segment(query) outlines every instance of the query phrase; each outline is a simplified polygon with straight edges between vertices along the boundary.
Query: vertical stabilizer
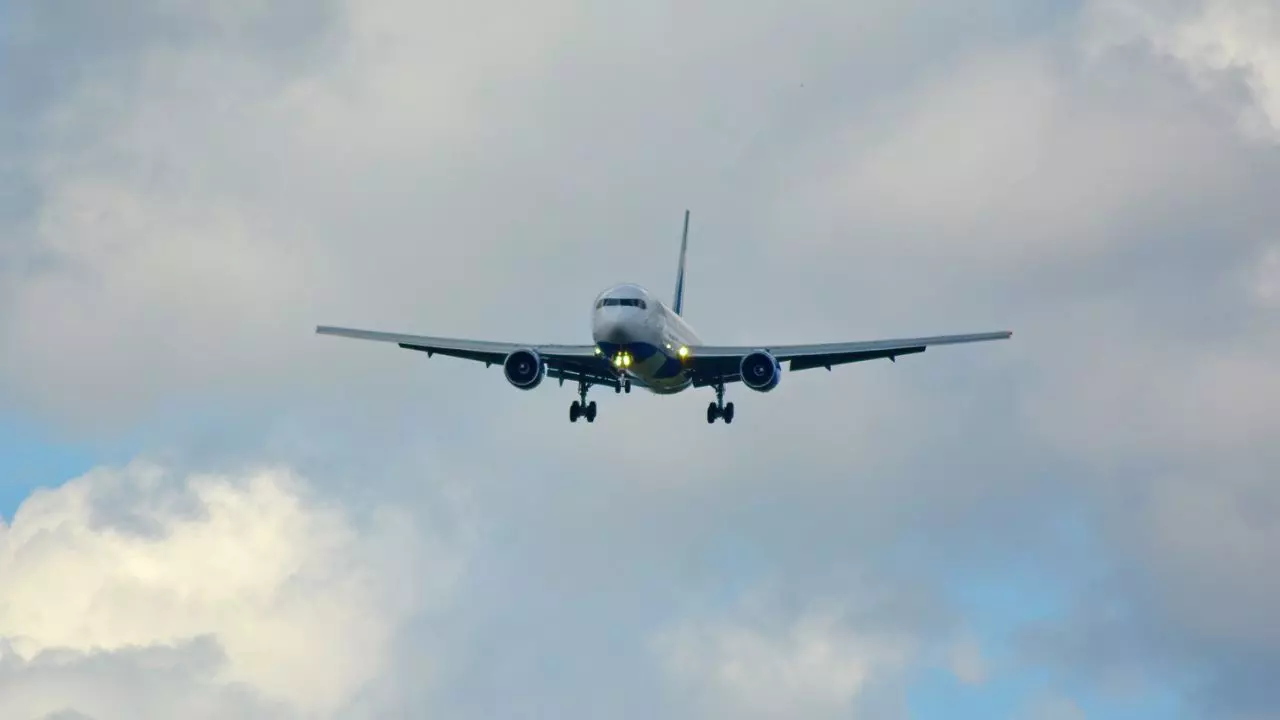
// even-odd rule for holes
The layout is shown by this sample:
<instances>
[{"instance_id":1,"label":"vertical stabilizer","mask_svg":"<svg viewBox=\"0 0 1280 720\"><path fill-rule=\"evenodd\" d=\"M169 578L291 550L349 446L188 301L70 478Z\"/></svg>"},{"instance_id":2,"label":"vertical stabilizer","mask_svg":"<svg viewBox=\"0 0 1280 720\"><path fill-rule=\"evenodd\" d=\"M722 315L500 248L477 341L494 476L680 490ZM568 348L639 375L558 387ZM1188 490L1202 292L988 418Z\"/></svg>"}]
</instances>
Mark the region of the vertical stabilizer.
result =
<instances>
[{"instance_id":1,"label":"vertical stabilizer","mask_svg":"<svg viewBox=\"0 0 1280 720\"><path fill-rule=\"evenodd\" d=\"M690 213L686 208L679 260L678 272L673 302L672 309L677 315L682 315L684 290L685 286L685 270L688 236L689 219Z\"/></svg>"}]
</instances>

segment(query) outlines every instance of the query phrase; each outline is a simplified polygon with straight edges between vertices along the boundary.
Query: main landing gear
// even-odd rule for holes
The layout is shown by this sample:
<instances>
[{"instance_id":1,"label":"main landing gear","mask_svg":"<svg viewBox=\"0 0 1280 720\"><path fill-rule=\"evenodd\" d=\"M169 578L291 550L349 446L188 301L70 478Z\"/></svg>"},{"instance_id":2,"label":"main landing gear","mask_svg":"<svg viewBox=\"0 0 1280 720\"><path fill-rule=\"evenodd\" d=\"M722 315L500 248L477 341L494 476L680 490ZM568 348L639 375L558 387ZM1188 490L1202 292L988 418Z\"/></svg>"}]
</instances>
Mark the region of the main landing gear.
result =
<instances>
[{"instance_id":1,"label":"main landing gear","mask_svg":"<svg viewBox=\"0 0 1280 720\"><path fill-rule=\"evenodd\" d=\"M715 385L716 401L709 404L707 410L707 420L708 424L713 424L719 418L723 418L725 423L728 424L732 422L734 415L734 405L732 402L724 403L724 397L725 389L723 383Z\"/></svg>"},{"instance_id":2,"label":"main landing gear","mask_svg":"<svg viewBox=\"0 0 1280 720\"><path fill-rule=\"evenodd\" d=\"M585 417L588 423L593 423L597 414L597 406L595 401L588 403L586 397L590 384L580 380L579 385L579 391L580 401L575 401L570 405L569 416L570 422L576 423L579 417Z\"/></svg>"},{"instance_id":3,"label":"main landing gear","mask_svg":"<svg viewBox=\"0 0 1280 720\"><path fill-rule=\"evenodd\" d=\"M585 418L588 423L593 423L597 415L597 405L595 401L588 402L586 397L591 384L585 381L579 381L579 393L580 399L573 402L570 407L569 414L570 422L577 422L579 418ZM615 393L631 393L631 383L629 378L622 378L614 385Z\"/></svg>"}]
</instances>

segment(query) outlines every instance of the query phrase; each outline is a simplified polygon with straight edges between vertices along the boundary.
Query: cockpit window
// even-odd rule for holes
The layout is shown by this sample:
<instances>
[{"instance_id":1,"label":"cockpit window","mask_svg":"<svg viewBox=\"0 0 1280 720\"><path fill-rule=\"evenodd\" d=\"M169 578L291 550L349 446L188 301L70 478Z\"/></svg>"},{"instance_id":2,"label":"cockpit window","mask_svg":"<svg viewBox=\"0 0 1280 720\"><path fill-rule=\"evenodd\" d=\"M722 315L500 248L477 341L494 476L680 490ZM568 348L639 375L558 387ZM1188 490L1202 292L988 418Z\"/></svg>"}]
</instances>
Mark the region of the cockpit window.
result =
<instances>
[{"instance_id":1,"label":"cockpit window","mask_svg":"<svg viewBox=\"0 0 1280 720\"><path fill-rule=\"evenodd\" d=\"M648 308L645 301L641 299L623 298L602 298L596 305L597 309L608 306L623 306L636 307L643 310Z\"/></svg>"}]
</instances>

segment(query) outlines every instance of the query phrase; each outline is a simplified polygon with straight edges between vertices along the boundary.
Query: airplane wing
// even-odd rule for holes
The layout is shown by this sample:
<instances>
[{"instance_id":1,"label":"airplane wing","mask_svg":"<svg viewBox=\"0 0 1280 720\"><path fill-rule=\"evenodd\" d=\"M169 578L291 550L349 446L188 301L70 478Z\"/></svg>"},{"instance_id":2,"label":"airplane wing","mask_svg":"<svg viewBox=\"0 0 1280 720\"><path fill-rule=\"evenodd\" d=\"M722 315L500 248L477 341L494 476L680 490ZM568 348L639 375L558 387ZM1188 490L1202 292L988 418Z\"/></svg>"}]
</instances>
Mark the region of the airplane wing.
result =
<instances>
[{"instance_id":1,"label":"airplane wing","mask_svg":"<svg viewBox=\"0 0 1280 720\"><path fill-rule=\"evenodd\" d=\"M316 330L317 334L392 343L402 348L424 352L430 357L437 354L485 363L486 367L502 363L511 352L522 349L534 349L546 363L548 377L561 380L586 380L594 384L614 386L619 382L617 375L608 361L597 355L593 345L526 344L434 337L391 333L338 327L320 326Z\"/></svg>"},{"instance_id":2,"label":"airplane wing","mask_svg":"<svg viewBox=\"0 0 1280 720\"><path fill-rule=\"evenodd\" d=\"M836 365L886 358L894 361L897 356L924 352L928 346L1000 340L1011 338L1011 331L985 333L823 344L759 346L703 346L691 347L686 363L692 368L695 387L740 381L740 364L744 356L758 350L766 350L782 364L788 363L791 371L824 367L829 370Z\"/></svg>"}]
</instances>

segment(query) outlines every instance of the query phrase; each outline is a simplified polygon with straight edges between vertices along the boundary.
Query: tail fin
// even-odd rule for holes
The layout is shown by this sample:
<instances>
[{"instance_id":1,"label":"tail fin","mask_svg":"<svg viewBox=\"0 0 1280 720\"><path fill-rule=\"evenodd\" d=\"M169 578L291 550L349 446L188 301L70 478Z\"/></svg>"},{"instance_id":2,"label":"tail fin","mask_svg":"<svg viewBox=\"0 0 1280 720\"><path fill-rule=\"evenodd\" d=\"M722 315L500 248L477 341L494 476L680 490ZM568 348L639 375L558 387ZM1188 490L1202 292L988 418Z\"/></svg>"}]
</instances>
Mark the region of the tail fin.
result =
<instances>
[{"instance_id":1,"label":"tail fin","mask_svg":"<svg viewBox=\"0 0 1280 720\"><path fill-rule=\"evenodd\" d=\"M672 308L672 309L678 316L682 314L685 279L685 268L688 236L689 216L689 210L686 209L679 261L678 272Z\"/></svg>"}]
</instances>

